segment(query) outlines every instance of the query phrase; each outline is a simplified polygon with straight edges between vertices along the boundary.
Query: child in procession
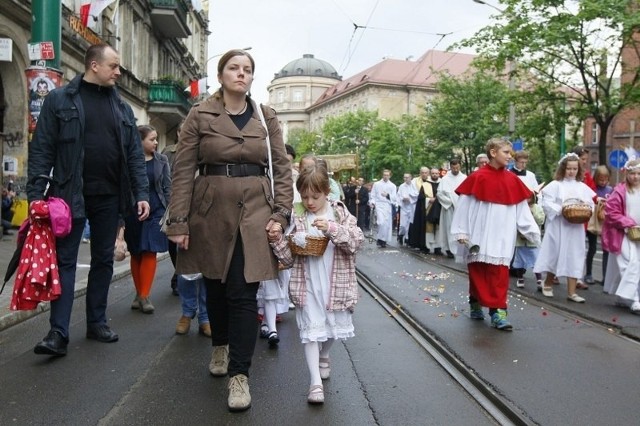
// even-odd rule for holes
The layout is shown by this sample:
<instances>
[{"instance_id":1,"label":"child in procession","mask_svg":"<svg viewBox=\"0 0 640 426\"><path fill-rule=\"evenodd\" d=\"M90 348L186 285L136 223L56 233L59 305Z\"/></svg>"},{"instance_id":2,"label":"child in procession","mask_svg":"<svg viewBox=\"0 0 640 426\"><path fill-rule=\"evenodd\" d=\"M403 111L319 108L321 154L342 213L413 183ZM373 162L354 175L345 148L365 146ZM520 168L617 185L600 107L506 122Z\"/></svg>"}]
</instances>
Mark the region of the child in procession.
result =
<instances>
[{"instance_id":1,"label":"child in procession","mask_svg":"<svg viewBox=\"0 0 640 426\"><path fill-rule=\"evenodd\" d=\"M525 269L532 269L538 256L539 248L537 243L531 242L518 233L516 243L514 258L512 266L516 271L516 286L519 288L525 288L524 277ZM539 227L544 224L545 216L544 212L538 203L535 193L528 199L528 204L536 223ZM535 274L538 287L542 287L542 277L540 273Z\"/></svg>"},{"instance_id":2,"label":"child in procession","mask_svg":"<svg viewBox=\"0 0 640 426\"><path fill-rule=\"evenodd\" d=\"M562 211L566 202L579 203L586 203L593 211L594 204L593 199L596 194L589 186L582 182L584 175L584 170L579 156L574 153L569 153L562 157L558 163L555 175L555 179L541 190L541 204L546 216L545 233L537 260L534 269L535 273L547 273L542 289L543 296L553 297L553 282L556 277L567 277L567 300L578 303L584 303L585 299L576 293L578 278L582 276L586 252L585 245L585 226L581 223L571 223L563 215Z\"/></svg>"},{"instance_id":3,"label":"child in procession","mask_svg":"<svg viewBox=\"0 0 640 426\"><path fill-rule=\"evenodd\" d=\"M295 203L292 216L294 240L298 242L307 235L329 237L329 242L322 256L294 256L281 229L277 227L269 232L269 239L276 255L283 265L292 266L289 287L290 299L296 307L296 318L310 375L310 385L307 401L312 404L324 404L323 379L328 379L330 374L330 348L336 339L346 339L354 336L354 329L351 317L358 299L358 288L355 273L355 254L364 242L364 236L355 219L341 201L329 201L330 185L326 167L320 163L301 169L296 185L301 197L301 203Z\"/></svg>"},{"instance_id":4,"label":"child in procession","mask_svg":"<svg viewBox=\"0 0 640 426\"><path fill-rule=\"evenodd\" d=\"M473 172L455 191L460 195L451 226L451 233L461 245L458 254L462 254L468 265L470 318L480 320L484 319L483 306L488 307L492 326L499 330L511 331L513 327L507 318L507 299L509 284L509 265L514 253L517 232L536 245L540 240L540 230L533 217L527 201L533 194L520 179L506 168L511 158L512 146L509 141L495 137L486 144L486 153L490 160L488 165Z\"/></svg>"},{"instance_id":5,"label":"child in procession","mask_svg":"<svg viewBox=\"0 0 640 426\"><path fill-rule=\"evenodd\" d=\"M611 253L608 260L607 271L604 283L604 292L617 295L617 304L629 307L632 313L640 315L640 242L631 240L628 235L629 229L640 224L640 160L630 160L625 164L624 169L626 173L625 181L618 184L607 199L605 210L605 218L602 230L602 241L603 249Z\"/></svg>"}]
</instances>

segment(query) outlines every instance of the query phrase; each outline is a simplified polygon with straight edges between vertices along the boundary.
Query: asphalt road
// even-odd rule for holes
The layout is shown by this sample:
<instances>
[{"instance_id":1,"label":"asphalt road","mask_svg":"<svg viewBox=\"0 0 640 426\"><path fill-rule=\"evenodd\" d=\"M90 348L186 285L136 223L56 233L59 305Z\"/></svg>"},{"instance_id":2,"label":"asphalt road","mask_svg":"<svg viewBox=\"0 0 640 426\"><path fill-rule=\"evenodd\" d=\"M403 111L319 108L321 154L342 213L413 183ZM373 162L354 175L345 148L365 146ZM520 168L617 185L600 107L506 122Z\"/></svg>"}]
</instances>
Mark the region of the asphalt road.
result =
<instances>
[{"instance_id":1,"label":"asphalt road","mask_svg":"<svg viewBox=\"0 0 640 426\"><path fill-rule=\"evenodd\" d=\"M293 311L285 315L280 327L281 343L279 350L269 350L265 340L258 341L250 378L253 407L244 413L229 413L226 408L226 379L210 377L207 367L211 352L210 342L198 334L194 323L188 336L176 336L173 329L180 314L178 298L170 295L168 283L172 269L169 260L159 263L155 289L152 296L156 309L155 315L146 315L129 310L133 295L131 279L120 279L112 285L109 311L110 323L120 336L120 342L104 344L84 339L84 299L77 299L72 321L69 355L57 359L33 355L32 346L48 331L47 314L37 316L0 332L0 425L170 425L193 424L218 425L354 425L495 424L368 295L364 294L354 316L357 337L334 345L332 352L332 378L325 383L326 403L319 407L307 405L308 376Z\"/></svg>"}]
</instances>

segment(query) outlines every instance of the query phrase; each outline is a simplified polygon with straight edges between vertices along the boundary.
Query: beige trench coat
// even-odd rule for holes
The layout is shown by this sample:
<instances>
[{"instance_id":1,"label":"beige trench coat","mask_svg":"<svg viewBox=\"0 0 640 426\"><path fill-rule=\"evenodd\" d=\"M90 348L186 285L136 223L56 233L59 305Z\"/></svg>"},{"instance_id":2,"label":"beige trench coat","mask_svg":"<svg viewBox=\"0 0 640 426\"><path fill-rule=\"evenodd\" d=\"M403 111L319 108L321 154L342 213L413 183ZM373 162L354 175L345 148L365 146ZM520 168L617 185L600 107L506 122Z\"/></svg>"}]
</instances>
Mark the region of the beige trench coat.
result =
<instances>
[{"instance_id":1,"label":"beige trench coat","mask_svg":"<svg viewBox=\"0 0 640 426\"><path fill-rule=\"evenodd\" d=\"M270 218L278 221L286 229L293 201L293 188L290 162L287 157L281 131L275 112L269 108L263 108L270 136L275 192L275 198L271 195L270 179L266 176L228 177L224 176L196 176L198 166L207 164L216 165L247 163L258 164L268 168L266 131L260 121L256 104L251 100L254 109L253 116L243 129L239 130L224 110L222 101L214 95L192 108L182 128L174 165L167 235L189 234L189 250L178 250L176 271L180 274L202 273L206 278L226 280L232 255L237 237L242 236L245 264L244 274L247 283L277 278L277 261L269 245L265 228Z\"/></svg>"}]
</instances>

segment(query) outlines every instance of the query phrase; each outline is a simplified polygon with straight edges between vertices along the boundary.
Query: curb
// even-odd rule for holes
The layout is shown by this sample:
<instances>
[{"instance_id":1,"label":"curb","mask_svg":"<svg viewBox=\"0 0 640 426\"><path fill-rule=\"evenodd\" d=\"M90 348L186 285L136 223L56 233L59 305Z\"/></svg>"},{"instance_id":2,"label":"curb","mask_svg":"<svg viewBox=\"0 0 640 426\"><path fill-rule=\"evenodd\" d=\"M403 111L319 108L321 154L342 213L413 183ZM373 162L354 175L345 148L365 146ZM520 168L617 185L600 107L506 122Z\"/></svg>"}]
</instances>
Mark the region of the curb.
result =
<instances>
[{"instance_id":1,"label":"curb","mask_svg":"<svg viewBox=\"0 0 640 426\"><path fill-rule=\"evenodd\" d=\"M13 311L0 317L0 332L20 323L50 310L50 302L44 302L39 304L36 309L27 311ZM131 273L130 267L126 266L114 271L111 283L129 276ZM75 283L77 288L74 292L74 299L82 296L86 294L86 290L88 278L85 278ZM157 261L159 262L169 257L169 253L163 253L157 257Z\"/></svg>"}]
</instances>

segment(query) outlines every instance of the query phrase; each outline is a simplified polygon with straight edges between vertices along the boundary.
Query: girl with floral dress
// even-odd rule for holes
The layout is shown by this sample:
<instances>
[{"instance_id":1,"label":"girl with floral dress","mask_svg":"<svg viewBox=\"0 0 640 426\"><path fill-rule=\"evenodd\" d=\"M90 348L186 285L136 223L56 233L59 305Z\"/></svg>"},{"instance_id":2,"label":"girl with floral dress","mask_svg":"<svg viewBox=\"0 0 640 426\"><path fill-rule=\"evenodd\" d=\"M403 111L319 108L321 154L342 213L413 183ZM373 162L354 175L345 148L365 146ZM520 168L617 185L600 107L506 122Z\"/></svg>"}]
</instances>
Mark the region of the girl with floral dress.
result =
<instances>
[{"instance_id":1,"label":"girl with floral dress","mask_svg":"<svg viewBox=\"0 0 640 426\"><path fill-rule=\"evenodd\" d=\"M321 162L301 169L296 185L301 197L301 203L294 203L292 238L298 245L304 245L306 235L327 237L329 241L323 256L302 256L293 254L281 227L270 230L268 237L276 255L283 265L292 266L289 287L290 299L296 307L296 319L310 375L310 385L307 401L312 404L324 404L323 379L328 379L330 374L330 348L336 339L346 339L354 336L354 329L351 317L358 299L358 290L355 272L355 257L357 251L363 244L364 236L355 219L341 201L329 201L330 185L326 167Z\"/></svg>"}]
</instances>

